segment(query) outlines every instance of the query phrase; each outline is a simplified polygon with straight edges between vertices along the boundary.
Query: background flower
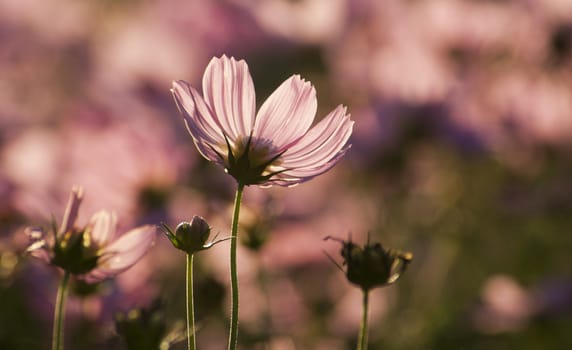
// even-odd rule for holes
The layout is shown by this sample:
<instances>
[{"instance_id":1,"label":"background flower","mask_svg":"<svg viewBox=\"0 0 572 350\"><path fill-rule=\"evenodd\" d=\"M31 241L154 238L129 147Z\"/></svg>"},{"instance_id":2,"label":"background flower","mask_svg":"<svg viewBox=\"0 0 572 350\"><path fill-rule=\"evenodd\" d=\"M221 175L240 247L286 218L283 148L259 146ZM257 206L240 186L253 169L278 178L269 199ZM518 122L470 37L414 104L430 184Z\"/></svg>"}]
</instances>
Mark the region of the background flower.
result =
<instances>
[{"instance_id":1,"label":"background flower","mask_svg":"<svg viewBox=\"0 0 572 350\"><path fill-rule=\"evenodd\" d=\"M114 213L102 210L93 214L86 226L79 226L76 222L83 197L83 188L74 186L62 221L61 228L52 228L55 232L48 231L38 228L28 228L26 232L32 242L27 250L31 255L41 259L46 263L55 265L75 275L89 283L96 283L115 276L131 267L144 255L155 241L156 226L150 225L140 226L120 236L117 232L117 218Z\"/></svg>"}]
</instances>

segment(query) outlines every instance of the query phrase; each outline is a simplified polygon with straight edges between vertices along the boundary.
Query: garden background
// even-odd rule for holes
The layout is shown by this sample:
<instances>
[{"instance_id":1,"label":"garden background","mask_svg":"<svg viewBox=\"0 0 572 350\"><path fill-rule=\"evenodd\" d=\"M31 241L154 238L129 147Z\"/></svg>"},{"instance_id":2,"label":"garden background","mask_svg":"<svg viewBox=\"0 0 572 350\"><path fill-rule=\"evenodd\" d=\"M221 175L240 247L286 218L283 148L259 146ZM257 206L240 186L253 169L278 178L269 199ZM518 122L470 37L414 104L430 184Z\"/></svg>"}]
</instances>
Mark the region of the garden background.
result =
<instances>
[{"instance_id":1,"label":"garden background","mask_svg":"<svg viewBox=\"0 0 572 350\"><path fill-rule=\"evenodd\" d=\"M202 73L211 57L224 54L248 61L256 89L258 106L286 77L297 73L314 84L318 94L318 119L343 102L355 123L351 149L332 171L293 189L247 187L243 204L238 258L241 289L240 345L245 349L353 349L360 321L360 290L350 285L324 252L341 262L339 243L322 239L329 235L363 244L367 239L414 253L414 261L398 284L371 292L370 349L571 349L572 343L572 2L565 0L191 0L185 1L1 0L0 15L0 349L47 349L59 276L57 270L25 256L27 240L23 232L26 225L49 225L52 217L61 218L72 184L82 185L86 191L79 222L103 207L117 212L123 230L141 224L175 224L201 214L221 237L228 237L235 182L197 153L169 92L172 80L185 79L200 90ZM114 321L119 311L128 317L132 308L144 307L143 319L157 331L141 334L174 340L184 333L184 253L174 249L165 237L160 236L146 257L125 274L94 287L76 285L69 298L66 334L69 349L123 349ZM223 349L226 343L228 311L228 246L222 243L195 257L195 288L198 348ZM183 349L184 339L171 348Z\"/></svg>"}]
</instances>

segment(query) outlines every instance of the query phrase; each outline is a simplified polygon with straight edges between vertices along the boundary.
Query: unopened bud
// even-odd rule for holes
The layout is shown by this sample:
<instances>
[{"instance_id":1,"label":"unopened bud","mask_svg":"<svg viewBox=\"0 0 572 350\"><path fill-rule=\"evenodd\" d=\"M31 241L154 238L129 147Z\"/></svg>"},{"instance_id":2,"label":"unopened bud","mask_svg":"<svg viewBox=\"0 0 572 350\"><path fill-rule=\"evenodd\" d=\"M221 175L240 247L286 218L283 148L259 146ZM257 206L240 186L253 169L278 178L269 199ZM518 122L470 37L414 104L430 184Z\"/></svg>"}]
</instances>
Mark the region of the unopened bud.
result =
<instances>
[{"instance_id":1,"label":"unopened bud","mask_svg":"<svg viewBox=\"0 0 572 350\"><path fill-rule=\"evenodd\" d=\"M370 244L368 243L362 248L352 242L336 239L342 244L341 254L344 260L343 265L347 265L345 272L347 279L352 283L367 291L373 288L382 286L394 283L404 272L408 264L412 261L413 255L408 252L402 252L390 249L385 249L380 243ZM325 239L335 239L330 236Z\"/></svg>"},{"instance_id":2,"label":"unopened bud","mask_svg":"<svg viewBox=\"0 0 572 350\"><path fill-rule=\"evenodd\" d=\"M176 228L174 234L169 227L163 224L163 227L168 238L175 247L189 254L193 254L198 251L206 249L213 245L213 243L206 243L210 235L211 229L207 222L201 216L194 216L191 222L181 222Z\"/></svg>"}]
</instances>

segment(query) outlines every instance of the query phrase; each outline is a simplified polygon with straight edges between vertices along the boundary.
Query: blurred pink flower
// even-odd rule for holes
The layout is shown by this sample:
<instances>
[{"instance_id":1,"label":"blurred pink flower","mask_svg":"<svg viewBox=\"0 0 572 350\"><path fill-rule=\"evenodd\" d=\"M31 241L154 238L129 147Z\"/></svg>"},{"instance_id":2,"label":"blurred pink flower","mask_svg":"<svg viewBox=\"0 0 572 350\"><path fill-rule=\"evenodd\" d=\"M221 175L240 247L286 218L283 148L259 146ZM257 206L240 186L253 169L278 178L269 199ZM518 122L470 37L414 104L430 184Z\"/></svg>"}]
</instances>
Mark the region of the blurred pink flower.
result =
<instances>
[{"instance_id":1,"label":"blurred pink flower","mask_svg":"<svg viewBox=\"0 0 572 350\"><path fill-rule=\"evenodd\" d=\"M270 0L262 2L253 0L236 1L236 5L244 8L251 13L253 17L264 31L276 36L285 38L294 42L309 44L320 44L335 40L344 28L348 10L348 5L345 0L318 0L296 1Z\"/></svg>"},{"instance_id":2,"label":"blurred pink flower","mask_svg":"<svg viewBox=\"0 0 572 350\"><path fill-rule=\"evenodd\" d=\"M536 308L534 300L529 293L510 276L504 275L496 275L489 278L483 287L482 294L482 305L474 311L473 321L476 328L485 333L499 333L504 332L517 331L525 327L534 313Z\"/></svg>"},{"instance_id":3,"label":"blurred pink flower","mask_svg":"<svg viewBox=\"0 0 572 350\"><path fill-rule=\"evenodd\" d=\"M117 218L114 213L103 210L94 214L84 228L80 229L74 226L77 218L80 204L83 198L83 188L74 186L59 230L50 234L39 228L31 228L26 231L32 242L28 248L30 254L50 264L56 265L90 283L95 283L114 276L128 269L143 257L154 241L156 229L153 225L142 226L131 230L119 237L116 230Z\"/></svg>"},{"instance_id":4,"label":"blurred pink flower","mask_svg":"<svg viewBox=\"0 0 572 350\"><path fill-rule=\"evenodd\" d=\"M290 77L265 101L255 117L255 90L246 62L224 57L213 58L207 67L203 77L203 97L187 82L175 81L171 90L197 148L204 157L223 166L229 174L244 185L258 184L264 186L278 185L285 186L297 185L325 172L335 165L349 147L346 143L351 135L353 124L346 112L346 108L340 105L319 122L314 128L310 129L317 107L316 93L314 87L297 75Z\"/></svg>"}]
</instances>

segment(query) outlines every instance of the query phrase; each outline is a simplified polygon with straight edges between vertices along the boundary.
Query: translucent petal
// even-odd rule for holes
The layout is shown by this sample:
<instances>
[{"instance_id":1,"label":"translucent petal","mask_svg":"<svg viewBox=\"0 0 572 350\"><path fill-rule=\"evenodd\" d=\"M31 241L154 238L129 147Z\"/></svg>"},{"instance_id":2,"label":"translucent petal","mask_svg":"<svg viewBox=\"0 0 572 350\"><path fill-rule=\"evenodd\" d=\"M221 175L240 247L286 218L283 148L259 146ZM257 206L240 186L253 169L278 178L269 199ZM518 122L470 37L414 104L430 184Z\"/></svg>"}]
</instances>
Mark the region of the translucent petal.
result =
<instances>
[{"instance_id":1,"label":"translucent petal","mask_svg":"<svg viewBox=\"0 0 572 350\"><path fill-rule=\"evenodd\" d=\"M87 275L82 277L88 282L92 283L100 281L107 278L110 278L128 269L135 264L138 260L142 258L154 242L156 234L156 227L152 225L147 225L132 230L126 233L110 244L102 250L100 260L97 267Z\"/></svg>"},{"instance_id":2,"label":"translucent petal","mask_svg":"<svg viewBox=\"0 0 572 350\"><path fill-rule=\"evenodd\" d=\"M101 210L93 215L88 225L89 232L91 235L91 239L97 247L102 247L106 245L113 240L116 234L117 217L115 213L109 212L110 211Z\"/></svg>"},{"instance_id":3,"label":"translucent petal","mask_svg":"<svg viewBox=\"0 0 572 350\"><path fill-rule=\"evenodd\" d=\"M213 58L210 62L205 71L203 78L203 89L204 99L218 121L225 135L234 142L246 136L249 136L252 130L255 112L255 91L251 76L247 65L244 60L237 61L233 58L223 56L220 58Z\"/></svg>"},{"instance_id":4,"label":"translucent petal","mask_svg":"<svg viewBox=\"0 0 572 350\"><path fill-rule=\"evenodd\" d=\"M201 154L207 159L217 162L221 160L213 149L220 153L226 153L223 147L225 144L224 135L219 125L212 112L198 92L186 82L182 81L174 81L172 87L171 91L179 110L183 116L186 127L193 138L195 144Z\"/></svg>"},{"instance_id":5,"label":"translucent petal","mask_svg":"<svg viewBox=\"0 0 572 350\"><path fill-rule=\"evenodd\" d=\"M64 215L59 233L61 235L72 229L75 222L77 218L80 204L83 197L83 189L78 186L73 186Z\"/></svg>"},{"instance_id":6,"label":"translucent petal","mask_svg":"<svg viewBox=\"0 0 572 350\"><path fill-rule=\"evenodd\" d=\"M289 169L298 170L306 168L320 169L324 164L328 163L343 149L351 134L353 127L353 123L346 114L346 109L339 105L335 110L330 113L319 123L315 126L301 139L284 153L280 159L282 167Z\"/></svg>"},{"instance_id":7,"label":"translucent petal","mask_svg":"<svg viewBox=\"0 0 572 350\"><path fill-rule=\"evenodd\" d=\"M277 149L278 153L282 151L305 134L311 125L315 116L317 108L316 92L314 88L310 83L303 80L298 75L294 75L281 84L262 105L257 115L253 133L256 138L263 140L270 140Z\"/></svg>"}]
</instances>

